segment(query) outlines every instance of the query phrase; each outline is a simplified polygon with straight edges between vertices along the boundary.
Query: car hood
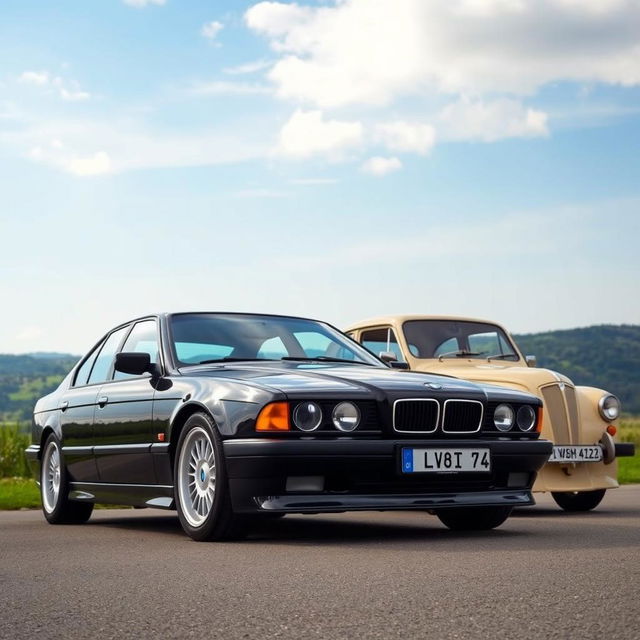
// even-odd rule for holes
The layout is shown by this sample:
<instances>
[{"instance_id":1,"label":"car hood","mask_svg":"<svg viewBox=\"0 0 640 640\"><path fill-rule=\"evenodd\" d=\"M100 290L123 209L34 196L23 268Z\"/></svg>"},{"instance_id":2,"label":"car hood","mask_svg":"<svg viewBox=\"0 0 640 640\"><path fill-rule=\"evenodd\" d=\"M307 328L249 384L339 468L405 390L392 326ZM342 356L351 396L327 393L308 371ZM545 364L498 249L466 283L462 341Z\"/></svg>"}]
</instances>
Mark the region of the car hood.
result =
<instances>
[{"instance_id":1,"label":"car hood","mask_svg":"<svg viewBox=\"0 0 640 640\"><path fill-rule=\"evenodd\" d=\"M481 383L503 385L537 394L540 388L550 384L562 382L566 384L573 385L572 381L566 376L548 369L526 367L511 364L481 361L450 362L441 362L430 360L414 366L413 370L426 371L459 377Z\"/></svg>"},{"instance_id":2,"label":"car hood","mask_svg":"<svg viewBox=\"0 0 640 640\"><path fill-rule=\"evenodd\" d=\"M334 392L369 393L377 389L389 392L406 392L423 393L435 390L425 386L431 383L437 391L459 393L471 395L484 395L484 391L478 384L446 376L436 375L377 367L318 363L233 363L221 365L206 365L199 367L185 367L180 370L181 374L191 377L225 378L262 386L285 393L305 394Z\"/></svg>"}]
</instances>

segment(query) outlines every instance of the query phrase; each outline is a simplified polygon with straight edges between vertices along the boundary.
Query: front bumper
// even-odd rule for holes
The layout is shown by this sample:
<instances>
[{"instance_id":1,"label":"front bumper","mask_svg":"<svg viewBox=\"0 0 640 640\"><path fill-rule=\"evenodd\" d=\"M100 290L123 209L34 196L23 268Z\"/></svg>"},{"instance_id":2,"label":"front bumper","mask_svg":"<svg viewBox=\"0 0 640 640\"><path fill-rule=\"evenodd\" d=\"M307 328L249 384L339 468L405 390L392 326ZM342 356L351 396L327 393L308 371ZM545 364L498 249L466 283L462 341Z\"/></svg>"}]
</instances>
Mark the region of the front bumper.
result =
<instances>
[{"instance_id":1,"label":"front bumper","mask_svg":"<svg viewBox=\"0 0 640 640\"><path fill-rule=\"evenodd\" d=\"M615 457L626 457L635 455L635 443L615 443Z\"/></svg>"},{"instance_id":2,"label":"front bumper","mask_svg":"<svg viewBox=\"0 0 640 640\"><path fill-rule=\"evenodd\" d=\"M552 444L544 440L531 441L483 440L416 440L308 439L284 440L255 438L227 440L223 443L232 501L234 511L241 513L263 512L306 513L376 510L450 508L465 506L517 506L533 504L531 488L538 470L544 465L552 450ZM403 474L400 469L400 451L402 447L439 448L489 448L493 467L491 473L473 473ZM287 490L288 481L292 479L312 478L321 485L313 491Z\"/></svg>"}]
</instances>

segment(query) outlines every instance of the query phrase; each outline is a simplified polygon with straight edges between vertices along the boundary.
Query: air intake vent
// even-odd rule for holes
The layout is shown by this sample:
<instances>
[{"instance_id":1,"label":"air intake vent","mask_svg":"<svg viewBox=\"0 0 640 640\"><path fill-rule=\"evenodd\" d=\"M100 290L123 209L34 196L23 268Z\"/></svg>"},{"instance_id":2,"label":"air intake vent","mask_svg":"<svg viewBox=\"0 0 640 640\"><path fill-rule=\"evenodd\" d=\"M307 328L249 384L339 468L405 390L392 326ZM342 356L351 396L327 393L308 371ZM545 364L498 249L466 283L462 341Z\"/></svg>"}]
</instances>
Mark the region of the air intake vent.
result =
<instances>
[{"instance_id":1,"label":"air intake vent","mask_svg":"<svg viewBox=\"0 0 640 640\"><path fill-rule=\"evenodd\" d=\"M442 430L446 433L473 433L479 431L481 426L483 413L483 406L480 401L472 400L446 400L444 404Z\"/></svg>"},{"instance_id":2,"label":"air intake vent","mask_svg":"<svg viewBox=\"0 0 640 640\"><path fill-rule=\"evenodd\" d=\"M437 400L433 399L422 399L416 400L408 399L406 400L397 400L394 405L394 412L393 421L394 429L399 432L422 433L431 433L436 430L438 423L440 410L440 406Z\"/></svg>"}]
</instances>

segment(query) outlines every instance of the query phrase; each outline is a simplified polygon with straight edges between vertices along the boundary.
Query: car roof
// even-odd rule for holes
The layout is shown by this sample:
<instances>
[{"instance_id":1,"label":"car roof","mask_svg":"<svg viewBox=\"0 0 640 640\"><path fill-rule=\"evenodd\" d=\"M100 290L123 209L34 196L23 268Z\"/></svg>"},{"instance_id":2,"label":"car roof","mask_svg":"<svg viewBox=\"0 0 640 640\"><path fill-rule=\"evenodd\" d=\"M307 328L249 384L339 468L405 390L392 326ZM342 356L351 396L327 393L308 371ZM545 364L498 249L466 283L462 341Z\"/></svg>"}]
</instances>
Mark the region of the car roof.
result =
<instances>
[{"instance_id":1,"label":"car roof","mask_svg":"<svg viewBox=\"0 0 640 640\"><path fill-rule=\"evenodd\" d=\"M470 317L447 315L404 314L392 315L374 317L358 322L350 324L346 329L347 331L359 328L389 324L401 324L407 321L418 320L438 320L460 322L475 322L502 326L497 322L485 319Z\"/></svg>"}]
</instances>

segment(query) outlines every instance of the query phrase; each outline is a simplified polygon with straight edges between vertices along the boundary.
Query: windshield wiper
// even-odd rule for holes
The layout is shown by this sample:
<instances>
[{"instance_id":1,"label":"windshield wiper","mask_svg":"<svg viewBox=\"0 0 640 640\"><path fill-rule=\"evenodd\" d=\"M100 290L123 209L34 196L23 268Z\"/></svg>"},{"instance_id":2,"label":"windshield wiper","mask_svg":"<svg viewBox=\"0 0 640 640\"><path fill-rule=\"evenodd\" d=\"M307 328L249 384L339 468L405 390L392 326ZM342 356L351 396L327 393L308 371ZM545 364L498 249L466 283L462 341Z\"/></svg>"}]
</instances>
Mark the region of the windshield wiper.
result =
<instances>
[{"instance_id":1,"label":"windshield wiper","mask_svg":"<svg viewBox=\"0 0 640 640\"><path fill-rule=\"evenodd\" d=\"M493 354L495 355L487 356L487 360L498 359L512 358L516 354Z\"/></svg>"},{"instance_id":2,"label":"windshield wiper","mask_svg":"<svg viewBox=\"0 0 640 640\"><path fill-rule=\"evenodd\" d=\"M227 356L222 358L213 359L209 359L198 362L197 364L204 364L224 362L231 362L254 361L274 361L273 359L261 358L247 358Z\"/></svg>"},{"instance_id":3,"label":"windshield wiper","mask_svg":"<svg viewBox=\"0 0 640 640\"><path fill-rule=\"evenodd\" d=\"M449 356L463 357L472 356L480 356L484 354L484 352L475 352L463 350L457 350L455 351L447 352L441 355L437 358L441 361L444 357Z\"/></svg>"},{"instance_id":4,"label":"windshield wiper","mask_svg":"<svg viewBox=\"0 0 640 640\"><path fill-rule=\"evenodd\" d=\"M307 357L300 357L286 356L281 358L281 360L286 361L313 361L330 362L345 363L362 365L371 366L378 366L374 364L362 361L358 361L338 358L334 357L327 356Z\"/></svg>"}]
</instances>

